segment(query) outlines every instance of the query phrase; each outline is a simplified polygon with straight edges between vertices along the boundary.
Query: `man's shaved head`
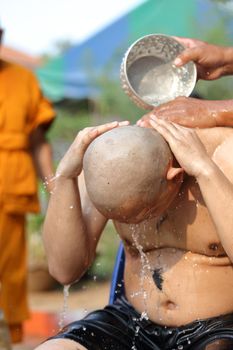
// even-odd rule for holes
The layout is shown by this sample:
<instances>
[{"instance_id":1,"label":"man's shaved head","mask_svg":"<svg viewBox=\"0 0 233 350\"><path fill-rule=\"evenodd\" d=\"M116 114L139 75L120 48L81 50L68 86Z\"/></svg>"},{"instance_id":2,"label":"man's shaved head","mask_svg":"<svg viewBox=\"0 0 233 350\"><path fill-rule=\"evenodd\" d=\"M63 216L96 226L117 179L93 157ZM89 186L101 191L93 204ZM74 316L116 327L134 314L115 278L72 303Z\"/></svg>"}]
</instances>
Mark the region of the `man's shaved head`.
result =
<instances>
[{"instance_id":1,"label":"man's shaved head","mask_svg":"<svg viewBox=\"0 0 233 350\"><path fill-rule=\"evenodd\" d=\"M84 173L87 190L91 200L95 206L104 216L121 221L125 221L132 217L136 217L141 211L150 209L156 202L161 193L166 187L167 182L166 175L172 160L172 154L165 140L155 130L136 126L125 126L111 130L96 138L89 146L84 157Z\"/></svg>"}]
</instances>

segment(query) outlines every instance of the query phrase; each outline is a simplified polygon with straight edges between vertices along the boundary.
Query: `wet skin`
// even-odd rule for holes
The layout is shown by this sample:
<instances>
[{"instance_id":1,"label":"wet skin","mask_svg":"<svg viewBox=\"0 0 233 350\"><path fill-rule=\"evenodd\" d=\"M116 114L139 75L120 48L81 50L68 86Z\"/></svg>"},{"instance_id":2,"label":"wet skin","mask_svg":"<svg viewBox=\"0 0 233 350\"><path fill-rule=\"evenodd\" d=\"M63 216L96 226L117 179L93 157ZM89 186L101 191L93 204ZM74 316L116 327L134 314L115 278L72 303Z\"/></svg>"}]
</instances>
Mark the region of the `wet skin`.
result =
<instances>
[{"instance_id":1,"label":"wet skin","mask_svg":"<svg viewBox=\"0 0 233 350\"><path fill-rule=\"evenodd\" d=\"M162 216L153 218L137 224L127 224L115 222L115 226L124 243L126 253L125 278L126 295L131 304L141 313L146 311L152 321L169 326L179 326L195 320L233 312L233 271L232 264L224 251L217 233L204 202L198 185L193 177L186 176L179 193L171 205ZM218 147L221 140L231 138L233 134L232 129L220 128L200 130L198 134L204 144L208 145L208 152L215 160L225 173L230 177L229 169L226 163L227 145ZM145 254L144 261L150 266L142 269L143 262L140 253L141 248ZM143 292L148 296L143 299ZM143 289L141 287L143 278Z\"/></svg>"},{"instance_id":2,"label":"wet skin","mask_svg":"<svg viewBox=\"0 0 233 350\"><path fill-rule=\"evenodd\" d=\"M114 221L115 228L125 245L126 258L124 279L127 298L139 313L146 313L151 320L157 323L168 326L180 326L196 320L233 312L233 274L232 263L233 257L231 236L226 231L224 225L218 225L225 230L223 236L221 230L217 231L210 215L213 210L210 204L206 207L199 188L200 181L191 176L186 175L177 195L171 204L162 211L164 203L159 204L159 215L157 210L151 212L151 216L143 221L141 216L137 222L125 223ZM83 155L86 149L86 144L90 142L90 133L80 135L74 143L61 162L58 171L61 175L57 177L54 193L50 200L47 217L44 226L44 238L51 273L63 284L68 284L80 278L94 258L97 244L107 220L94 206L87 195L83 178L81 174ZM233 131L229 128L200 129L197 132L209 155L220 168L223 173L233 182L233 164L232 160L233 138ZM229 197L224 189L228 188L231 195L232 188L224 185L224 179L220 176L220 181L216 181L216 177L212 176L221 189L212 200L215 204L215 208L219 208L218 202L222 204L217 215L224 218L229 227L231 223L227 209L232 207ZM62 349L62 343L66 344L67 349L76 349L77 344L69 340L52 340L37 349ZM189 141L188 163L195 161L194 153L190 157L191 145ZM211 186L201 186L208 200L208 191ZM222 192L229 201L225 206L221 197ZM100 131L111 128L111 126L101 126ZM53 239L56 231L56 240ZM77 175L79 175L77 188ZM222 244L227 252L227 257Z\"/></svg>"}]
</instances>

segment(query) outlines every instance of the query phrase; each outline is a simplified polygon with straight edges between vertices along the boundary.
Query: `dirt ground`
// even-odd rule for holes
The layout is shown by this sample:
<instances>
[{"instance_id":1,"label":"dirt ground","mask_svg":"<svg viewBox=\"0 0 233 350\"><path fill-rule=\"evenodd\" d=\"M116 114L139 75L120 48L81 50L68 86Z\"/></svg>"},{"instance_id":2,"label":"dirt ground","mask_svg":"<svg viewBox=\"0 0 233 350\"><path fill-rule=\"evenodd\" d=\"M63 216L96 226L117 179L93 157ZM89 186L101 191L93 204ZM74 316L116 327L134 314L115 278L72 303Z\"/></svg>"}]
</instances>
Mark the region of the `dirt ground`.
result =
<instances>
[{"instance_id":1,"label":"dirt ground","mask_svg":"<svg viewBox=\"0 0 233 350\"><path fill-rule=\"evenodd\" d=\"M61 326L84 316L87 312L104 306L108 302L109 294L109 282L92 282L87 284L83 283L81 287L73 286L69 289L69 296L64 301L64 294L62 288L55 290L44 292L33 292L29 293L29 302L31 310L31 317L25 324L25 338L24 342L13 346L13 350L33 350L39 343L58 331Z\"/></svg>"}]
</instances>

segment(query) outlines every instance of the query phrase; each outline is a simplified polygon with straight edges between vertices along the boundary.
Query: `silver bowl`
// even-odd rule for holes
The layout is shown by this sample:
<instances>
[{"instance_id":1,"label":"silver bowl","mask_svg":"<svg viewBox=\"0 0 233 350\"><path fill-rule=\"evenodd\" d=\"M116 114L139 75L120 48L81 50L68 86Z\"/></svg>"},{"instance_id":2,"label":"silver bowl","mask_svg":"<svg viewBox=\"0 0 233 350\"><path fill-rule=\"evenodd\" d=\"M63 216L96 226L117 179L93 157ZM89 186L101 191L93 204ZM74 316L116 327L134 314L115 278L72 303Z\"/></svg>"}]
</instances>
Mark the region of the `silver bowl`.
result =
<instances>
[{"instance_id":1,"label":"silver bowl","mask_svg":"<svg viewBox=\"0 0 233 350\"><path fill-rule=\"evenodd\" d=\"M141 108L150 110L159 105L174 99L179 96L189 96L193 90L196 82L196 78L197 74L194 62L190 62L181 67L176 67L173 62L177 55L183 51L184 47L176 40L168 35L158 34L150 34L139 39L129 47L122 61L120 72L120 76L123 89L132 100Z\"/></svg>"}]
</instances>

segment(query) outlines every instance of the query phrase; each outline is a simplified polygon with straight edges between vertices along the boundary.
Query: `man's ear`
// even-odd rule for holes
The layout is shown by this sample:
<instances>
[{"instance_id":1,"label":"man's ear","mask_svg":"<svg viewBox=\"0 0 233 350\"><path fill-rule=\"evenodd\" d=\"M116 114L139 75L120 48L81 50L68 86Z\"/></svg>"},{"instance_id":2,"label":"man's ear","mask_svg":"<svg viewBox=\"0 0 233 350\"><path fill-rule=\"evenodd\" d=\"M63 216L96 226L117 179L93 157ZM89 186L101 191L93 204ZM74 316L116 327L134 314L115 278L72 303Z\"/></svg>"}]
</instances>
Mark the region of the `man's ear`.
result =
<instances>
[{"instance_id":1,"label":"man's ear","mask_svg":"<svg viewBox=\"0 0 233 350\"><path fill-rule=\"evenodd\" d=\"M175 158L174 158L170 160L166 177L168 181L169 180L172 180L176 178L176 177L179 178L180 181L181 179L182 181L184 172L183 168L180 167L179 164Z\"/></svg>"},{"instance_id":2,"label":"man's ear","mask_svg":"<svg viewBox=\"0 0 233 350\"><path fill-rule=\"evenodd\" d=\"M179 167L177 168L170 166L167 173L167 180L171 180L178 176L179 174L183 174L184 172L184 170L183 169Z\"/></svg>"}]
</instances>

